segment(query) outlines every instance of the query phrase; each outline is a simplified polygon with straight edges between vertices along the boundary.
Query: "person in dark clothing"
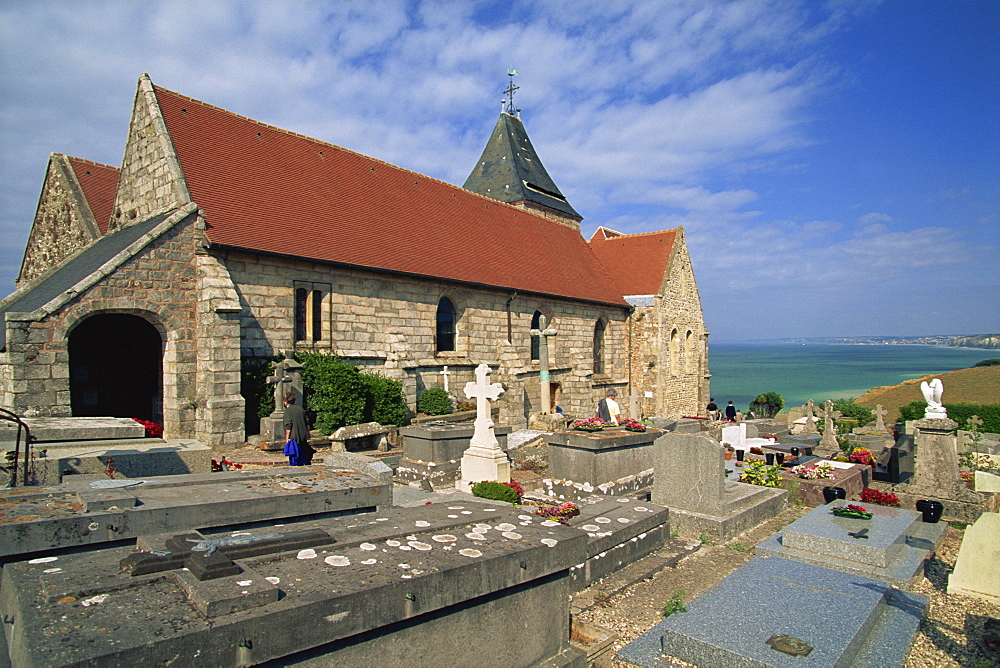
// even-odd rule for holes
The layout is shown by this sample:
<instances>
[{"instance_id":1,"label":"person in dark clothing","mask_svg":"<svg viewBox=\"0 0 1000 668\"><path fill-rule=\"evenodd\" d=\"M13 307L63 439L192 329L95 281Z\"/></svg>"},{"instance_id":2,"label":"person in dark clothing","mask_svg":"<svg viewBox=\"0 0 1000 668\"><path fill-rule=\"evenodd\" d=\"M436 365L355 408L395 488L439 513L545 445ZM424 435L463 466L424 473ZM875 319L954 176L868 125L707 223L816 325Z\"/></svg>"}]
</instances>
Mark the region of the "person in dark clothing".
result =
<instances>
[{"instance_id":1,"label":"person in dark clothing","mask_svg":"<svg viewBox=\"0 0 1000 668\"><path fill-rule=\"evenodd\" d=\"M737 411L732 401L729 401L725 411L726 420L730 422L735 422L736 420Z\"/></svg>"},{"instance_id":2,"label":"person in dark clothing","mask_svg":"<svg viewBox=\"0 0 1000 668\"><path fill-rule=\"evenodd\" d=\"M718 420L720 416L720 412L718 407L715 402L714 398L710 398L710 401L706 408L708 415L709 419Z\"/></svg>"},{"instance_id":3,"label":"person in dark clothing","mask_svg":"<svg viewBox=\"0 0 1000 668\"><path fill-rule=\"evenodd\" d=\"M294 440L298 447L298 457L301 464L308 465L312 463L312 459L315 451L308 443L309 432L306 422L305 413L302 407L297 405L295 394L289 391L283 395L283 403L285 407L283 417L283 421L286 437L286 442Z\"/></svg>"}]
</instances>

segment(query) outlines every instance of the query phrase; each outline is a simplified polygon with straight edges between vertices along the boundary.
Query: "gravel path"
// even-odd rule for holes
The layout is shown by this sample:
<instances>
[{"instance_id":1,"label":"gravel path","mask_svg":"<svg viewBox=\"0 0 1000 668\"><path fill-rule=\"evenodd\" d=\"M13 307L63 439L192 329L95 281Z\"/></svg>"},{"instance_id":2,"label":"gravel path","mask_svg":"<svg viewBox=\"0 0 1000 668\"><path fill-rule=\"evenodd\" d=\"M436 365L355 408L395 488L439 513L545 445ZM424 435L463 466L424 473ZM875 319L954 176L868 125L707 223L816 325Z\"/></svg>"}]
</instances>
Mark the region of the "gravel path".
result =
<instances>
[{"instance_id":1,"label":"gravel path","mask_svg":"<svg viewBox=\"0 0 1000 668\"><path fill-rule=\"evenodd\" d=\"M599 603L578 615L579 619L614 631L620 635L615 644L616 651L661 621L664 606L678 593L685 605L751 559L754 545L799 517L811 508L792 507L762 526L723 545L706 544L672 568L667 568L619 593L609 596L602 595L600 581L581 594L594 598ZM947 576L954 566L963 534L962 530L950 527L937 554L928 564L925 578L920 581L914 591L930 598L927 613L904 664L906 668L934 668L956 666L982 668L1000 665L1000 652L987 650L982 644L984 622L989 618L1000 619L1000 605L967 596L945 594ZM629 665L615 661L612 666L624 668ZM686 666L684 662L675 659L671 665Z\"/></svg>"}]
</instances>

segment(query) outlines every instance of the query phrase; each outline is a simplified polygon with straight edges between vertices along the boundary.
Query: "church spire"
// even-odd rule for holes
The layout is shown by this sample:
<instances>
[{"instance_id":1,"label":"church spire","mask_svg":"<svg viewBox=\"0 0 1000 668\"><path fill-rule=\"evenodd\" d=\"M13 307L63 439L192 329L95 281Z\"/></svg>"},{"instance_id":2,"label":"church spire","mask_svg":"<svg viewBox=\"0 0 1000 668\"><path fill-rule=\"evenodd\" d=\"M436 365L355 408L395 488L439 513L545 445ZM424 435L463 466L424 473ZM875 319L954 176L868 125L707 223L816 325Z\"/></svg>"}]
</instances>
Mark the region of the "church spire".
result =
<instances>
[{"instance_id":1,"label":"church spire","mask_svg":"<svg viewBox=\"0 0 1000 668\"><path fill-rule=\"evenodd\" d=\"M543 166L529 139L519 116L520 110L513 103L514 92L520 88L513 83L513 76L517 74L517 70L509 70L510 81L505 93L504 108L477 164L463 186L467 190L532 211L564 225L577 229L582 218L567 201Z\"/></svg>"}]
</instances>

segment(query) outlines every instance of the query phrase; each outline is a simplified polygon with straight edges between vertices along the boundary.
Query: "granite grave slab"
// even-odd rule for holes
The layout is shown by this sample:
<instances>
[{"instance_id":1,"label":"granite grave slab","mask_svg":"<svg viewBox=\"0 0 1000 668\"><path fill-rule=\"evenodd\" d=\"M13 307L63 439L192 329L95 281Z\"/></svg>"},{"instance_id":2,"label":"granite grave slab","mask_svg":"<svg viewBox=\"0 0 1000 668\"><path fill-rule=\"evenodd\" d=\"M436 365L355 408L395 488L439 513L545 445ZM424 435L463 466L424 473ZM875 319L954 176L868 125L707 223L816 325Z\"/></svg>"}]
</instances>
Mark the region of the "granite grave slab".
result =
<instances>
[{"instance_id":1,"label":"granite grave slab","mask_svg":"<svg viewBox=\"0 0 1000 668\"><path fill-rule=\"evenodd\" d=\"M328 467L288 467L266 471L226 472L159 477L146 480L110 480L105 476L73 476L61 485L7 490L0 494L0 558L136 538L140 535L199 528L240 525L260 521L324 514L351 513L392 507L392 485L353 470ZM130 484L114 488L94 488L92 484Z\"/></svg>"},{"instance_id":2,"label":"granite grave slab","mask_svg":"<svg viewBox=\"0 0 1000 668\"><path fill-rule=\"evenodd\" d=\"M906 588L917 578L922 577L924 563L933 552L947 526L943 523L924 523L920 512L865 503L859 505L874 514L871 520L845 518L834 515L831 509L848 505L846 500L839 500L818 507L757 545L756 554L763 556L777 556L851 573L868 576ZM863 537L850 535L865 530Z\"/></svg>"},{"instance_id":3,"label":"granite grave slab","mask_svg":"<svg viewBox=\"0 0 1000 668\"><path fill-rule=\"evenodd\" d=\"M638 666L670 666L668 657L675 657L697 666L809 667L852 666L890 667L902 665L928 602L925 597L891 588L886 582L775 557L756 557L688 605L687 612L673 614L618 652L617 659Z\"/></svg>"},{"instance_id":4,"label":"granite grave slab","mask_svg":"<svg viewBox=\"0 0 1000 668\"><path fill-rule=\"evenodd\" d=\"M516 509L462 502L306 522L293 528L277 525L230 533L225 538L271 541L256 554L228 552L219 556L239 572L202 580L182 568L141 574L122 566L159 556L182 543L197 545L215 540L210 536L179 537L171 534L141 537L137 549L118 547L7 564L0 589L0 611L8 621L9 652L13 666L68 665L148 665L169 662L187 666L245 666L273 661L319 665L507 665L562 665L583 668L585 654L569 645L569 568L585 559L587 540L583 533L541 518L519 519ZM483 633L483 629L509 627L512 618L531 630L512 642L507 633ZM303 548L296 542L309 532L314 547ZM190 552L183 559L203 559Z\"/></svg>"}]
</instances>

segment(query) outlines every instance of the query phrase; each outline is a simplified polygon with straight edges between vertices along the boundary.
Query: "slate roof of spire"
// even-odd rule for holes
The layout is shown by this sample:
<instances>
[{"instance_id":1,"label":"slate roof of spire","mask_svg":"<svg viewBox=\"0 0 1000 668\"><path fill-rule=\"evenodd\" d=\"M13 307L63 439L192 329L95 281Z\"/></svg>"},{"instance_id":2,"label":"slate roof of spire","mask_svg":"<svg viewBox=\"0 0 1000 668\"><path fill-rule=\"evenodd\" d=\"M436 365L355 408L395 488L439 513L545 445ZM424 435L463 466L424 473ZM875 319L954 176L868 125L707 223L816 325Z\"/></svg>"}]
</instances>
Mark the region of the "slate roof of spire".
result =
<instances>
[{"instance_id":1,"label":"slate roof of spire","mask_svg":"<svg viewBox=\"0 0 1000 668\"><path fill-rule=\"evenodd\" d=\"M613 269L614 280L623 295L650 295L658 293L666 273L676 237L677 229L655 232L626 235L600 226L592 236L588 243L603 265Z\"/></svg>"},{"instance_id":2,"label":"slate roof of spire","mask_svg":"<svg viewBox=\"0 0 1000 668\"><path fill-rule=\"evenodd\" d=\"M114 204L119 172L118 168L71 156L67 156L85 197L102 235L106 235Z\"/></svg>"},{"instance_id":3,"label":"slate roof of spire","mask_svg":"<svg viewBox=\"0 0 1000 668\"><path fill-rule=\"evenodd\" d=\"M334 145L255 121L156 86L157 98L194 202L205 212L208 237L212 244L346 265L618 305L626 302L580 232L520 209Z\"/></svg>"},{"instance_id":4,"label":"slate roof of spire","mask_svg":"<svg viewBox=\"0 0 1000 668\"><path fill-rule=\"evenodd\" d=\"M506 113L501 113L496 125L476 166L464 184L464 188L499 201L511 203L525 200L546 206L570 215L579 220L583 219L567 201L545 169L535 151L520 119Z\"/></svg>"}]
</instances>

